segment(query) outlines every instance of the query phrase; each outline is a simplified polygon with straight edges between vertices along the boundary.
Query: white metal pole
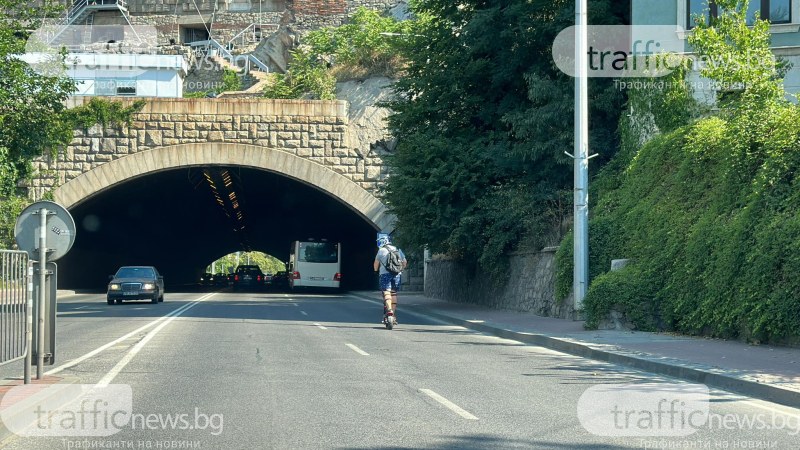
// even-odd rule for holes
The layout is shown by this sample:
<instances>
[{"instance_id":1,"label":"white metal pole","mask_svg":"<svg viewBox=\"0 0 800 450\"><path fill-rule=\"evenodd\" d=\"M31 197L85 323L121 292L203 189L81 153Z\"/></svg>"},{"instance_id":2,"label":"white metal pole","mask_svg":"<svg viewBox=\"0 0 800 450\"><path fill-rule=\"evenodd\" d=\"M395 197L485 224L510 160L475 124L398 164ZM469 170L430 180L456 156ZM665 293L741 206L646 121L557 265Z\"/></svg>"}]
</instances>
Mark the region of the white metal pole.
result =
<instances>
[{"instance_id":1,"label":"white metal pole","mask_svg":"<svg viewBox=\"0 0 800 450\"><path fill-rule=\"evenodd\" d=\"M576 64L575 101L574 184L574 304L576 310L582 309L584 298L588 289L588 155L589 150L588 103L588 23L587 0L576 0Z\"/></svg>"},{"instance_id":2,"label":"white metal pole","mask_svg":"<svg viewBox=\"0 0 800 450\"><path fill-rule=\"evenodd\" d=\"M46 261L47 257L46 238L46 232L48 212L46 208L39 209L40 218L39 241L39 288L38 311L37 346L37 380L41 380L43 376L44 357L45 321L45 310L47 290L46 287Z\"/></svg>"},{"instance_id":3,"label":"white metal pole","mask_svg":"<svg viewBox=\"0 0 800 450\"><path fill-rule=\"evenodd\" d=\"M24 373L24 384L31 384L31 379L32 354L33 352L32 346L33 320L33 279L34 273L33 266L33 262L29 260L27 268L27 293L26 334L26 350Z\"/></svg>"}]
</instances>

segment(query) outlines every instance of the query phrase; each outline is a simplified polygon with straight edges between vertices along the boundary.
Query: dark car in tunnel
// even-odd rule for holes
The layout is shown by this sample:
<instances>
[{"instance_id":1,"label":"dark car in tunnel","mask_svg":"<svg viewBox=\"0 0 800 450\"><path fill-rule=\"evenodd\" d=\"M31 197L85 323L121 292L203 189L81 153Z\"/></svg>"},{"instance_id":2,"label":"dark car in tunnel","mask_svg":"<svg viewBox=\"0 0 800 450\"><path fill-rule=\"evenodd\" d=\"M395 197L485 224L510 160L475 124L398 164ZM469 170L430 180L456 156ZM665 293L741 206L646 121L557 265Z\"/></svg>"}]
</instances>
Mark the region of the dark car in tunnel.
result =
<instances>
[{"instance_id":1,"label":"dark car in tunnel","mask_svg":"<svg viewBox=\"0 0 800 450\"><path fill-rule=\"evenodd\" d=\"M263 285L264 275L259 266L255 265L241 265L236 268L235 274L234 272L233 286L235 290L250 289L260 289Z\"/></svg>"},{"instance_id":2,"label":"dark car in tunnel","mask_svg":"<svg viewBox=\"0 0 800 450\"><path fill-rule=\"evenodd\" d=\"M214 277L213 274L209 273L204 273L200 278L200 284L203 285L212 285L214 281Z\"/></svg>"},{"instance_id":3,"label":"dark car in tunnel","mask_svg":"<svg viewBox=\"0 0 800 450\"><path fill-rule=\"evenodd\" d=\"M271 285L274 289L283 290L288 290L289 286L289 276L288 272L284 271L279 271L274 274L271 281Z\"/></svg>"},{"instance_id":4,"label":"dark car in tunnel","mask_svg":"<svg viewBox=\"0 0 800 450\"><path fill-rule=\"evenodd\" d=\"M125 300L136 300L147 299L154 303L163 302L164 288L164 279L155 267L151 266L123 266L118 269L115 275L111 275L107 290L107 303L110 305L115 303L120 304Z\"/></svg>"},{"instance_id":5,"label":"dark car in tunnel","mask_svg":"<svg viewBox=\"0 0 800 450\"><path fill-rule=\"evenodd\" d=\"M229 283L230 277L229 275L222 272L219 272L214 275L214 285L217 286L227 286Z\"/></svg>"}]
</instances>

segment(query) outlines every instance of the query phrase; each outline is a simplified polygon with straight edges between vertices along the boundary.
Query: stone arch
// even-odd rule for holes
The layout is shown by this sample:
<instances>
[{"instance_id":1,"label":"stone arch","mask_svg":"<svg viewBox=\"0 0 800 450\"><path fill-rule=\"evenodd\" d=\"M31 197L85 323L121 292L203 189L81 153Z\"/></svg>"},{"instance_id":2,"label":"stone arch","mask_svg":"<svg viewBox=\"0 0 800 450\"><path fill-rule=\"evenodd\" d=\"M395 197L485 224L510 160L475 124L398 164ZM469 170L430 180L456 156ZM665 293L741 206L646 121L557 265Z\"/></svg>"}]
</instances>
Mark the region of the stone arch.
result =
<instances>
[{"instance_id":1,"label":"stone arch","mask_svg":"<svg viewBox=\"0 0 800 450\"><path fill-rule=\"evenodd\" d=\"M183 144L155 148L134 153L101 165L70 180L55 190L55 200L65 207L70 208L120 183L146 175L172 169L211 165L228 165L255 168L277 173L321 190L342 203L371 223L378 230L389 232L393 230L394 218L380 200L357 184L344 176L320 164L284 151L251 145L235 143L213 142Z\"/></svg>"}]
</instances>

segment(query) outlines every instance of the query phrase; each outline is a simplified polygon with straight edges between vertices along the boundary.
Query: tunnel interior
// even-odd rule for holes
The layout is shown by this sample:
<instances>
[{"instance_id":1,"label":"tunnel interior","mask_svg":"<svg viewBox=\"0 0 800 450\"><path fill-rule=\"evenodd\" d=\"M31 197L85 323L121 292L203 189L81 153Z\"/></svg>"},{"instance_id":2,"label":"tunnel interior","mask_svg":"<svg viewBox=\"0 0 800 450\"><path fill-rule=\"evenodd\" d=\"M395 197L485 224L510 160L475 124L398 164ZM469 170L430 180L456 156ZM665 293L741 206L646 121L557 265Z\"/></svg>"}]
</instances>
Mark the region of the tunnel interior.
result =
<instances>
[{"instance_id":1,"label":"tunnel interior","mask_svg":"<svg viewBox=\"0 0 800 450\"><path fill-rule=\"evenodd\" d=\"M295 240L324 239L342 244L342 289L372 289L376 283L371 268L375 250L375 225L334 197L316 188L283 175L263 170L234 166L208 166L177 169L153 173L118 184L72 207L70 212L75 220L77 231L73 248L59 262L58 285L60 289L105 290L109 275L122 265L153 265L163 274L168 291L195 283L211 262L227 254L238 251L261 251L287 262L291 242Z\"/></svg>"}]
</instances>

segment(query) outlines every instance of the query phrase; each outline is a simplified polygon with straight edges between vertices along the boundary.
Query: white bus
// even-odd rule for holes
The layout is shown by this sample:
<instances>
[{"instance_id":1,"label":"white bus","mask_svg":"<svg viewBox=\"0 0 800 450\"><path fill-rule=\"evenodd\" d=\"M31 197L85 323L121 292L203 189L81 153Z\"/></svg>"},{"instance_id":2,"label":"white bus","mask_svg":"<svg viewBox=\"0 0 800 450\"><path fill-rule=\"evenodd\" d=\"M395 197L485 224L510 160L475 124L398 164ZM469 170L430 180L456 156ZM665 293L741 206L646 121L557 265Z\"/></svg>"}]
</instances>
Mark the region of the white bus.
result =
<instances>
[{"instance_id":1,"label":"white bus","mask_svg":"<svg viewBox=\"0 0 800 450\"><path fill-rule=\"evenodd\" d=\"M334 243L323 240L310 240L308 241L294 241L291 247L289 260L290 264L290 286L293 290L300 287L317 288L326 288L339 289L341 279L341 243Z\"/></svg>"}]
</instances>

